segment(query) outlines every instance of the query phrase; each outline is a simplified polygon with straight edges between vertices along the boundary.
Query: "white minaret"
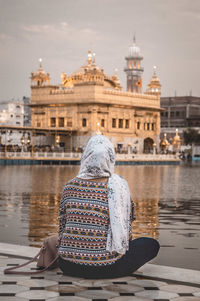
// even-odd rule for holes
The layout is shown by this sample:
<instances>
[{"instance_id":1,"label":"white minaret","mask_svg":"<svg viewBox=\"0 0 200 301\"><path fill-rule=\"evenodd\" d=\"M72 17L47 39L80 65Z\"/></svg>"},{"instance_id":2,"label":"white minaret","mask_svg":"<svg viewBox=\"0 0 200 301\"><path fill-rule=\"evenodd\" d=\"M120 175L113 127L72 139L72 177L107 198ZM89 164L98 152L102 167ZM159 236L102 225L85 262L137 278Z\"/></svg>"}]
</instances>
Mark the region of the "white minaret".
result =
<instances>
[{"instance_id":1,"label":"white minaret","mask_svg":"<svg viewBox=\"0 0 200 301\"><path fill-rule=\"evenodd\" d=\"M136 44L135 36L134 35L133 41L133 45L129 47L129 52L127 57L125 57L126 61L126 66L124 69L125 72L127 76L127 91L137 93L142 93L142 79L143 69L141 66L141 62L143 58L140 53L140 49Z\"/></svg>"}]
</instances>

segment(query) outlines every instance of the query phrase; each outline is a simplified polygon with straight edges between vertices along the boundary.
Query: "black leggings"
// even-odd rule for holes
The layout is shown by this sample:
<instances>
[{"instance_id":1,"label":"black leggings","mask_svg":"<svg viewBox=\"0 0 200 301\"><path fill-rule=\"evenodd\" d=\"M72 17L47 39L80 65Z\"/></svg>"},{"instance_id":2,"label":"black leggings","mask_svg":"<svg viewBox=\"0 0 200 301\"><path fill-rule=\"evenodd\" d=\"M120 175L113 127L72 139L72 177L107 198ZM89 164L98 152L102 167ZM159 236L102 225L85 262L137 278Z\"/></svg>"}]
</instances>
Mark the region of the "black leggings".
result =
<instances>
[{"instance_id":1,"label":"black leggings","mask_svg":"<svg viewBox=\"0 0 200 301\"><path fill-rule=\"evenodd\" d=\"M121 277L126 276L131 274L153 258L157 256L160 247L158 241L152 238L142 237L137 239L130 241L129 246L129 250L118 260L114 264L103 266L94 266L82 265L70 262L64 259L59 258L59 266L63 273L63 274L71 276L87 278L88 279L111 278Z\"/></svg>"}]
</instances>

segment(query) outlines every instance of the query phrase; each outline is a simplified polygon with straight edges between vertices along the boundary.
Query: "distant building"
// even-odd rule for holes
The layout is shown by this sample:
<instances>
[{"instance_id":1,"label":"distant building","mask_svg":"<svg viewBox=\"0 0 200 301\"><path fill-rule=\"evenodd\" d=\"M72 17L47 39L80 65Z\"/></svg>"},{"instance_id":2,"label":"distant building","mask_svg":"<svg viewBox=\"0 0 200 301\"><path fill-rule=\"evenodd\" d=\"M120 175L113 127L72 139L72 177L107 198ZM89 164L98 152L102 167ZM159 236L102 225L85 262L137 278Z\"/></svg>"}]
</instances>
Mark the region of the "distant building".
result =
<instances>
[{"instance_id":1,"label":"distant building","mask_svg":"<svg viewBox=\"0 0 200 301\"><path fill-rule=\"evenodd\" d=\"M24 105L22 101L14 101L5 103L0 104L0 124L3 125L22 126L24 125Z\"/></svg>"},{"instance_id":2,"label":"distant building","mask_svg":"<svg viewBox=\"0 0 200 301\"><path fill-rule=\"evenodd\" d=\"M124 151L151 152L156 144L159 148L160 124L160 82L156 75L155 70L146 92L142 94L142 74L143 70L140 65L141 58L139 46L137 47L134 40L133 44L129 49L129 54L126 58L127 64L125 71L127 78L127 92L122 91L121 85L116 74L109 76L104 73L104 70L99 68L96 64L94 55L89 50L87 63L77 71L68 76L64 73L61 74L61 85L50 85L50 74L45 72L42 67L41 62L37 72L31 74L31 97L32 119L32 127L44 132L46 137L46 144L53 146L59 145L69 150L83 148L90 136L96 133L101 133L107 136L112 142L118 151Z\"/></svg>"},{"instance_id":3,"label":"distant building","mask_svg":"<svg viewBox=\"0 0 200 301\"><path fill-rule=\"evenodd\" d=\"M30 101L30 97L25 97L24 95L23 99L24 107L24 126L31 126L31 112Z\"/></svg>"},{"instance_id":4,"label":"distant building","mask_svg":"<svg viewBox=\"0 0 200 301\"><path fill-rule=\"evenodd\" d=\"M30 126L31 124L31 112L29 104L30 104L30 98L24 96L22 100L14 100L6 102L0 102L0 125L15 127L6 133L2 130L1 133L1 143L3 144L5 143L5 139L7 139L7 144L17 144L21 144L21 138L23 133L20 131L13 129L16 127Z\"/></svg>"},{"instance_id":5,"label":"distant building","mask_svg":"<svg viewBox=\"0 0 200 301\"><path fill-rule=\"evenodd\" d=\"M161 113L161 138L166 132L168 138L172 138L175 134L177 128L181 139L184 130L188 128L194 128L200 131L200 97L188 96L175 96L173 97L161 97L161 107L166 110Z\"/></svg>"},{"instance_id":6,"label":"distant building","mask_svg":"<svg viewBox=\"0 0 200 301\"><path fill-rule=\"evenodd\" d=\"M4 102L0 102L0 125L21 126L30 126L31 124L31 115L30 102L30 98L24 96L22 100L15 100Z\"/></svg>"}]
</instances>

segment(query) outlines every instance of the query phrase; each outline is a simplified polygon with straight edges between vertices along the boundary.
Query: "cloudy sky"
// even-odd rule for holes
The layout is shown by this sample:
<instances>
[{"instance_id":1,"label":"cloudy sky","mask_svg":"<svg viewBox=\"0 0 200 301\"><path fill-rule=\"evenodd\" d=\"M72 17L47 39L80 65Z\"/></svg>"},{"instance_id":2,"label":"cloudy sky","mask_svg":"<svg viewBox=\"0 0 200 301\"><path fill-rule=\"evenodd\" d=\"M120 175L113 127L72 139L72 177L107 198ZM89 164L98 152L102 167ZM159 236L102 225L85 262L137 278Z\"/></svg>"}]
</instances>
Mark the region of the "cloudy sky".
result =
<instances>
[{"instance_id":1,"label":"cloudy sky","mask_svg":"<svg viewBox=\"0 0 200 301\"><path fill-rule=\"evenodd\" d=\"M125 58L132 43L134 33L136 37L136 42L139 47L144 58L143 63L144 70L143 81L143 90L145 90L153 71L153 66L157 65L157 72L162 84L162 96L173 96L176 90L177 95L188 95L191 90L193 96L200 96L200 0L60 0L0 0L0 101L20 98L25 95L30 97L30 73L36 71L38 67L38 59L42 57L44 70L51 73L51 84L60 84L60 73L63 71L69 74L76 70L86 62L88 49L96 53L96 61L98 66L104 69L108 75L112 75L116 67L118 71L118 75L125 91L126 87L126 79L123 71L125 64Z\"/></svg>"}]
</instances>

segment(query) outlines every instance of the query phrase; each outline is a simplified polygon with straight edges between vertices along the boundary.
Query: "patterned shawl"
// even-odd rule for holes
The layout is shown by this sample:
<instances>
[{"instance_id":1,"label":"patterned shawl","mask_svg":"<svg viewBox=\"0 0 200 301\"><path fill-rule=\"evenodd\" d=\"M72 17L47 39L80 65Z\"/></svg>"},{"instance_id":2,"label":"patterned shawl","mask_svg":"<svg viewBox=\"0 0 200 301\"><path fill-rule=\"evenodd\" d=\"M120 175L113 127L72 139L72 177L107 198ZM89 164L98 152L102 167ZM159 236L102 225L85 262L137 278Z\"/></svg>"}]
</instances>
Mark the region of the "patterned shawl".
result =
<instances>
[{"instance_id":1,"label":"patterned shawl","mask_svg":"<svg viewBox=\"0 0 200 301\"><path fill-rule=\"evenodd\" d=\"M129 188L127 182L122 178L116 174L114 174L115 152L112 144L108 138L102 135L96 135L91 138L87 144L82 155L81 162L80 170L77 177L84 179L93 179L98 178L109 177L108 184L108 195L109 213L110 223L108 231L107 242L107 250L112 253L112 252L116 252L120 254L125 254L129 247L129 236L130 214L130 209L131 205Z\"/></svg>"}]
</instances>

